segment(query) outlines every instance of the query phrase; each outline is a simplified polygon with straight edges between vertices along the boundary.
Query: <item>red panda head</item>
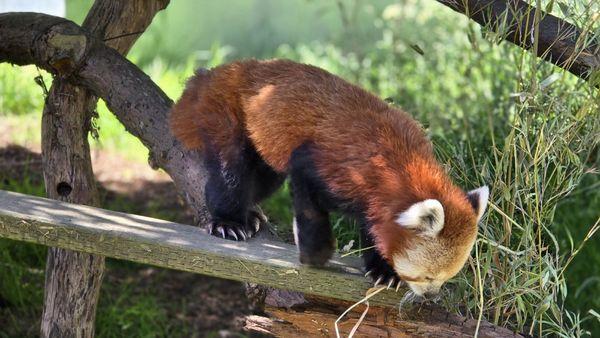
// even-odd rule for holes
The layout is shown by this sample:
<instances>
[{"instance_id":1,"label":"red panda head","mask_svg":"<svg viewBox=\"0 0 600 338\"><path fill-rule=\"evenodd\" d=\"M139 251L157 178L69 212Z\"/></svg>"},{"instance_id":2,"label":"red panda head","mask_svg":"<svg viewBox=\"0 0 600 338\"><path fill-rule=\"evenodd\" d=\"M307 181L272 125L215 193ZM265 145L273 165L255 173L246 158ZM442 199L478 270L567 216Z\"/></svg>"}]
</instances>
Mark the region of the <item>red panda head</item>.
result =
<instances>
[{"instance_id":1,"label":"red panda head","mask_svg":"<svg viewBox=\"0 0 600 338\"><path fill-rule=\"evenodd\" d=\"M477 224L483 215L486 208L489 194L489 187L485 186L469 192L466 197L472 209L466 210L448 200L445 207L438 199L429 199L415 203L399 214L395 221L398 226L409 231L412 238L404 250L392 254L391 260L395 271L410 287L418 295L437 294L444 283L459 272L469 256L477 235ZM452 222L460 222L464 224L457 224ZM459 226L461 231L456 231Z\"/></svg>"},{"instance_id":2,"label":"red panda head","mask_svg":"<svg viewBox=\"0 0 600 338\"><path fill-rule=\"evenodd\" d=\"M465 263L475 242L478 230L477 224L482 217L486 208L489 194L489 187L485 186L466 193L456 187L436 197L418 199L409 205L401 208L384 224L380 223L374 231L377 248L392 266L401 279L407 283L414 293L420 296L437 294L444 283L459 272Z\"/></svg>"}]
</instances>

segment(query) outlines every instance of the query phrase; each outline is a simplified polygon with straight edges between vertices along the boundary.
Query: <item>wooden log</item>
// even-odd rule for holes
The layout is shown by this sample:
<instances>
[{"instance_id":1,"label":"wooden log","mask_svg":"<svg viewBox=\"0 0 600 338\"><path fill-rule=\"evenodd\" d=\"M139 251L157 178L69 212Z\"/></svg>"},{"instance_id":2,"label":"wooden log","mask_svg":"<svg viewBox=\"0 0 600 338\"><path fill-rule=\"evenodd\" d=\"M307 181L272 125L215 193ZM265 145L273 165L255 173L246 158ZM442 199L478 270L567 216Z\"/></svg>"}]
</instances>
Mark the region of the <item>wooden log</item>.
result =
<instances>
[{"instance_id":1,"label":"wooden log","mask_svg":"<svg viewBox=\"0 0 600 338\"><path fill-rule=\"evenodd\" d=\"M434 337L438 338L471 337L477 332L478 337L523 337L505 328L498 327L484 320L478 324L476 319L466 319L460 316L448 313L433 305L416 304L401 312L396 308L391 308L376 306L370 306L364 319L358 324L354 337ZM327 337L336 337L335 323L339 315L354 304L348 302L318 297L308 297L309 304L299 309L285 309L269 306L265 310L268 317L255 315L246 317L245 328L249 332L280 337L312 337L316 336ZM359 321L362 314L366 309L366 305L359 305L351 311L339 321L338 326L339 333L343 337L347 337Z\"/></svg>"},{"instance_id":2,"label":"wooden log","mask_svg":"<svg viewBox=\"0 0 600 338\"><path fill-rule=\"evenodd\" d=\"M44 175L47 197L71 203L98 205L99 200L91 164L88 139L91 118L98 99L88 90L69 83L60 77L56 77L48 94L42 117L42 154ZM104 268L104 257L58 248L49 248L47 257L43 315L41 322L41 337L94 337L95 315ZM121 2L105 0L96 0L83 23L83 28L101 39L113 37L129 32L143 32L150 23L155 14L166 6L169 1L157 0L136 0ZM139 33L118 39L112 39L106 43L124 55L140 35ZM81 40L67 40L72 42Z\"/></svg>"},{"instance_id":3,"label":"wooden log","mask_svg":"<svg viewBox=\"0 0 600 338\"><path fill-rule=\"evenodd\" d=\"M91 95L83 90L60 81L55 81L47 98L42 117L42 154L44 178L47 196L61 201L91 205L98 205L99 198L92 170L88 139L88 128L90 115L93 109L89 99ZM44 305L41 323L41 337L93 337L96 310L104 268L104 257L57 248L49 248L46 265L44 297Z\"/></svg>"}]
</instances>

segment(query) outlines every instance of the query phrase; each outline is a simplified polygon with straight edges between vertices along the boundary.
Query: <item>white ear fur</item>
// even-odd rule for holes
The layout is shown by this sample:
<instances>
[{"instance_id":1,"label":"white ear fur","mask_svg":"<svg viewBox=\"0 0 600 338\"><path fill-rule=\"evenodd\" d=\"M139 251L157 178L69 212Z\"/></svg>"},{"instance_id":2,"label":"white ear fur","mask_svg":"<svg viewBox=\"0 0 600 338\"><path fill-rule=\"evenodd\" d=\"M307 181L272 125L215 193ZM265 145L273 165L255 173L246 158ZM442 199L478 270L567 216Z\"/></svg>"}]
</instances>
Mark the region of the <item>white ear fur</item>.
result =
<instances>
[{"instance_id":1,"label":"white ear fur","mask_svg":"<svg viewBox=\"0 0 600 338\"><path fill-rule=\"evenodd\" d=\"M432 199L428 199L414 204L405 211L399 214L396 221L400 226L421 231L428 236L435 237L444 226L444 210L442 205L438 200Z\"/></svg>"},{"instance_id":2,"label":"white ear fur","mask_svg":"<svg viewBox=\"0 0 600 338\"><path fill-rule=\"evenodd\" d=\"M489 190L488 186L482 186L482 187L472 190L467 193L468 198L475 210L477 214L477 222L479 222L484 214L487 207L489 196Z\"/></svg>"}]
</instances>

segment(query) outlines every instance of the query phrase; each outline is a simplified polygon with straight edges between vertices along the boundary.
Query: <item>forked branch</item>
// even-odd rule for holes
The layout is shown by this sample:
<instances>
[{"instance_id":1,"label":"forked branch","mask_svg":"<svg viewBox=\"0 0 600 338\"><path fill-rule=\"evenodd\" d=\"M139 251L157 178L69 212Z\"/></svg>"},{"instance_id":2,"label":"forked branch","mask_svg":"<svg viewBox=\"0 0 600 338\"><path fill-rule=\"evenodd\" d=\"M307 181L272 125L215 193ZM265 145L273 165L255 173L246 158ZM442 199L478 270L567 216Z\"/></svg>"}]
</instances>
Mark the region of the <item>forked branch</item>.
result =
<instances>
[{"instance_id":1,"label":"forked branch","mask_svg":"<svg viewBox=\"0 0 600 338\"><path fill-rule=\"evenodd\" d=\"M204 223L206 219L203 188L206 175L200 154L185 150L182 146L171 134L168 127L168 112L172 102L160 88L141 70L119 54L69 20L36 13L0 13L0 62L8 62L20 65L34 64L59 77L68 79L71 83L78 84L90 89L105 101L109 108L125 126L128 131L141 140L151 153L151 162L154 167L160 167L169 173L178 189L185 197L189 205L193 210L199 222Z\"/></svg>"}]
</instances>

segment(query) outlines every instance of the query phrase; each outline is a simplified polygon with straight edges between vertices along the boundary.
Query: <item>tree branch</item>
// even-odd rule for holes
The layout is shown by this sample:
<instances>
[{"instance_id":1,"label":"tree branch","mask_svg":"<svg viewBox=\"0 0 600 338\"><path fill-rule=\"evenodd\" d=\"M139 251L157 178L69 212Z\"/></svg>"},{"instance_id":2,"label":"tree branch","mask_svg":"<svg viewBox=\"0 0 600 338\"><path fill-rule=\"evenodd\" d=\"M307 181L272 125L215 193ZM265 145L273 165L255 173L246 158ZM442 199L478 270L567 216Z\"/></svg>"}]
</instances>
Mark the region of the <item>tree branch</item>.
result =
<instances>
[{"instance_id":1,"label":"tree branch","mask_svg":"<svg viewBox=\"0 0 600 338\"><path fill-rule=\"evenodd\" d=\"M171 134L168 127L168 111L173 103L160 88L154 84L148 76L114 50L72 22L64 19L38 13L0 13L0 62L9 62L20 65L34 64L69 82L87 87L106 102L108 107L134 136L138 137L151 153L150 163L155 168L163 168L172 178L177 188L184 196L200 223L204 223L208 220L204 205L204 183L206 176L201 155L196 152L187 151Z\"/></svg>"},{"instance_id":2,"label":"tree branch","mask_svg":"<svg viewBox=\"0 0 600 338\"><path fill-rule=\"evenodd\" d=\"M88 139L91 118L98 99L88 89L68 83L65 79L56 77L54 81L45 102L42 118L42 152L44 176L47 196L51 198L78 204L98 205L98 195L90 158ZM68 336L93 337L96 308L104 269L104 256L94 255L53 247L48 249L44 299L44 308L41 326L41 337ZM83 28L98 38L118 34L127 30L144 31L150 23L157 12L165 7L169 1L159 0L135 0L119 2L107 0L96 0L83 23ZM122 54L126 53L137 39L138 35L119 40L115 39L107 44ZM75 38L67 41L80 43L81 39Z\"/></svg>"},{"instance_id":3,"label":"tree branch","mask_svg":"<svg viewBox=\"0 0 600 338\"><path fill-rule=\"evenodd\" d=\"M537 46L535 47L536 9L525 2L520 0L436 0L439 2L472 19L484 27L488 27L493 31L503 34L504 39L526 50L532 50L539 57L584 79L588 79L592 73L600 68L600 45L596 37L588 32L582 32L575 26L552 15L539 10L539 20Z\"/></svg>"}]
</instances>

